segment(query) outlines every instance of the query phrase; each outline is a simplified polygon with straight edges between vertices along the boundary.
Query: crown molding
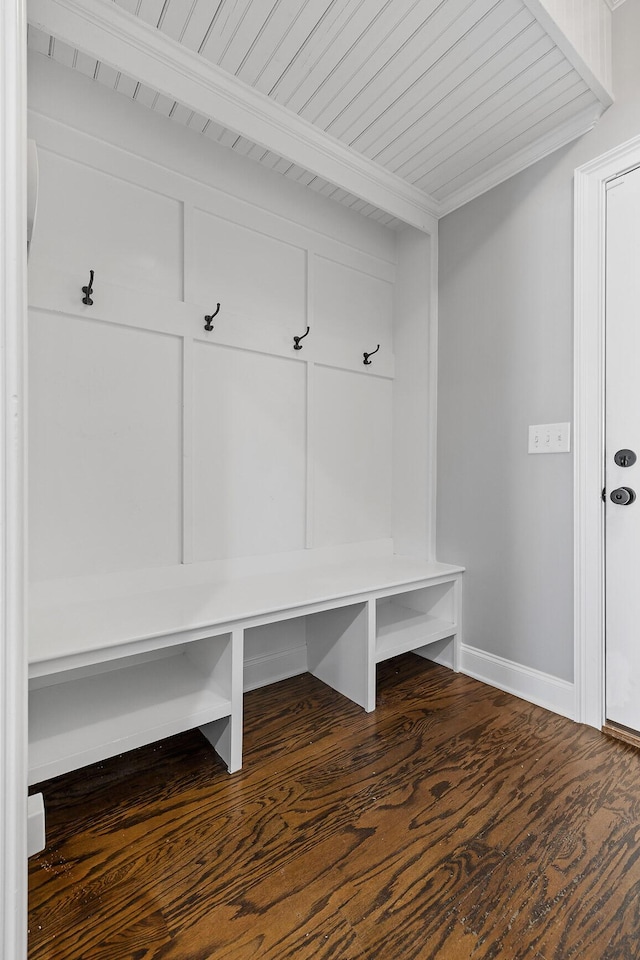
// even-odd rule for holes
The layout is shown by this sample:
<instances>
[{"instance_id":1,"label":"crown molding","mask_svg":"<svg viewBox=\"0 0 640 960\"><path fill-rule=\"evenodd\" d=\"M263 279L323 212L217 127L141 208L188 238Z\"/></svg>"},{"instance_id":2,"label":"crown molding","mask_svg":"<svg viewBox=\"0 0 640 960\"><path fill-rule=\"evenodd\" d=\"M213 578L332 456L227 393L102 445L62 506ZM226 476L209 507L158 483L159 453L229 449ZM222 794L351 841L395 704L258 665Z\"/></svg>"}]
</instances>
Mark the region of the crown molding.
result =
<instances>
[{"instance_id":1,"label":"crown molding","mask_svg":"<svg viewBox=\"0 0 640 960\"><path fill-rule=\"evenodd\" d=\"M604 0L605 4L608 6L611 11L615 11L619 7L626 1L624 0Z\"/></svg>"},{"instance_id":2,"label":"crown molding","mask_svg":"<svg viewBox=\"0 0 640 960\"><path fill-rule=\"evenodd\" d=\"M449 196L438 205L438 216L442 217L448 214L520 172L591 130L597 122L603 111L603 105L597 102L586 108L562 126L551 131L500 164L491 168L488 172Z\"/></svg>"},{"instance_id":3,"label":"crown molding","mask_svg":"<svg viewBox=\"0 0 640 960\"><path fill-rule=\"evenodd\" d=\"M309 122L221 69L108 0L29 0L28 17L30 23L214 121L424 232L436 234L438 206L432 197L317 128Z\"/></svg>"}]
</instances>

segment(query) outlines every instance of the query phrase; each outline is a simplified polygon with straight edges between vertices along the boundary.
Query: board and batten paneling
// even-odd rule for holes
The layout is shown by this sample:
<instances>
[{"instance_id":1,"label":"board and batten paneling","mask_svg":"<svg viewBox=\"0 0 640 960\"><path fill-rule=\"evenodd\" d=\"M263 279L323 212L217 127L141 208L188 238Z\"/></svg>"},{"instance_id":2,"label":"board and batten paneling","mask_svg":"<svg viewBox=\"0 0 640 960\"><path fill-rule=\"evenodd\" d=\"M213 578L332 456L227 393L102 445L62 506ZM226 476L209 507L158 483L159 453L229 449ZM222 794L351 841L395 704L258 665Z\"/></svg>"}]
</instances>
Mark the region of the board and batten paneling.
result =
<instances>
[{"instance_id":1,"label":"board and batten paneling","mask_svg":"<svg viewBox=\"0 0 640 960\"><path fill-rule=\"evenodd\" d=\"M305 365L296 361L197 341L194 348L193 382L193 546L195 561L252 556L303 549L305 532L306 410Z\"/></svg>"},{"instance_id":2,"label":"board and batten paneling","mask_svg":"<svg viewBox=\"0 0 640 960\"><path fill-rule=\"evenodd\" d=\"M392 380L318 365L314 370L313 447L314 451L313 472L314 508L313 536L315 546L325 546L386 538L392 536L391 499L392 477Z\"/></svg>"},{"instance_id":3,"label":"board and batten paneling","mask_svg":"<svg viewBox=\"0 0 640 960\"><path fill-rule=\"evenodd\" d=\"M384 356L393 353L392 309L393 299L393 284L378 277L340 262L318 255L313 258L313 273L312 296L314 326L317 325L317 335L313 337L324 349L324 353L333 352L336 359L349 350L349 358L361 361L363 352L375 350L378 343Z\"/></svg>"},{"instance_id":4,"label":"board and batten paneling","mask_svg":"<svg viewBox=\"0 0 640 960\"><path fill-rule=\"evenodd\" d=\"M196 170L171 124L158 131L157 117L83 86L77 90L78 103L104 112L104 138L76 129L50 112L31 116L31 129L43 158L39 218L30 264L32 319L31 422L32 444L31 532L33 580L67 580L173 568L177 579L184 563L207 569L269 569L273 556L302 556L346 545L391 542L391 517L394 248L380 245L377 231L345 230L341 211L318 220L307 211L297 221L271 190L256 191L255 177L248 177L244 197L242 171L204 163L201 140L193 135L193 148L202 162ZM95 270L93 307L80 302L90 268ZM293 350L293 336L303 334L308 323L312 330L301 351ZM362 354L381 343L372 367L363 367ZM211 331L204 331L204 315L212 312L222 303Z\"/></svg>"},{"instance_id":5,"label":"board and batten paneling","mask_svg":"<svg viewBox=\"0 0 640 960\"><path fill-rule=\"evenodd\" d=\"M182 345L181 338L39 310L31 312L29 332L29 463L30 559L32 580L60 578L179 563L181 558Z\"/></svg>"},{"instance_id":6,"label":"board and batten paneling","mask_svg":"<svg viewBox=\"0 0 640 960\"><path fill-rule=\"evenodd\" d=\"M182 297L182 206L178 199L162 195L66 156L59 156L39 146L38 222L31 253L34 261L47 260L58 269L71 273L76 272L82 284L87 283L90 268L94 270L97 277L136 290L145 290L173 299Z\"/></svg>"},{"instance_id":7,"label":"board and batten paneling","mask_svg":"<svg viewBox=\"0 0 640 960\"><path fill-rule=\"evenodd\" d=\"M195 209L193 213L191 260L187 268L190 279L188 298L204 304L221 302L223 308L249 318L252 323L261 327L265 324L288 332L289 340L306 314L306 251L276 235L264 233L207 211Z\"/></svg>"}]
</instances>

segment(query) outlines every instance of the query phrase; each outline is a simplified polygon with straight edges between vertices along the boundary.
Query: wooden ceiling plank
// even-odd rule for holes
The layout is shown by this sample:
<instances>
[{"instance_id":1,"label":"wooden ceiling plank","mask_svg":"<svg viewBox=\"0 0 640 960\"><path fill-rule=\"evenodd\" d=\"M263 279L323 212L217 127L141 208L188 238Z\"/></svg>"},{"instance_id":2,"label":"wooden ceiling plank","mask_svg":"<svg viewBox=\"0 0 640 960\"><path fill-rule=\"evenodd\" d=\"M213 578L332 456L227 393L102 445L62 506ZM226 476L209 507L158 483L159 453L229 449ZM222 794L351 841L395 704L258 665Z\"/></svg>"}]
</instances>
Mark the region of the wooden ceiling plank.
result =
<instances>
[{"instance_id":1,"label":"wooden ceiling plank","mask_svg":"<svg viewBox=\"0 0 640 960\"><path fill-rule=\"evenodd\" d=\"M540 89L544 89L565 74L572 72L570 66L555 47L548 45L546 39L533 49L534 56L522 56L511 62L509 69L468 96L466 90L460 90L440 104L430 115L431 123L427 132L395 157L388 160L389 166L402 176L411 177L414 171L438 151L450 149L449 145L463 143L472 131L484 129L497 119L506 114L512 115L515 107L531 101ZM535 56L540 50L544 51L542 56Z\"/></svg>"},{"instance_id":2,"label":"wooden ceiling plank","mask_svg":"<svg viewBox=\"0 0 640 960\"><path fill-rule=\"evenodd\" d=\"M176 101L159 93L158 93L154 102L153 107L154 111L166 117L170 116L174 108Z\"/></svg>"},{"instance_id":3,"label":"wooden ceiling plank","mask_svg":"<svg viewBox=\"0 0 640 960\"><path fill-rule=\"evenodd\" d=\"M206 39L199 49L199 53L212 63L220 65L224 58L225 54L246 17L252 4L253 0L223 0L220 10Z\"/></svg>"},{"instance_id":4,"label":"wooden ceiling plank","mask_svg":"<svg viewBox=\"0 0 640 960\"><path fill-rule=\"evenodd\" d=\"M80 45L93 56L121 71L139 77L143 84L196 111L208 115L217 122L324 179L359 195L368 202L429 233L437 231L437 208L424 193L319 131L310 124L162 34L119 9L116 4L102 0L30 0L29 15L32 23L74 45Z\"/></svg>"},{"instance_id":5,"label":"wooden ceiling plank","mask_svg":"<svg viewBox=\"0 0 640 960\"><path fill-rule=\"evenodd\" d=\"M252 0L251 5L247 7L245 16L241 19L222 56L218 61L219 66L231 73L237 75L239 68L256 45L260 45L275 15L282 0Z\"/></svg>"},{"instance_id":6,"label":"wooden ceiling plank","mask_svg":"<svg viewBox=\"0 0 640 960\"><path fill-rule=\"evenodd\" d=\"M115 3L123 9L132 14L135 15L139 4L139 0L114 0Z\"/></svg>"},{"instance_id":7,"label":"wooden ceiling plank","mask_svg":"<svg viewBox=\"0 0 640 960\"><path fill-rule=\"evenodd\" d=\"M293 165L289 161L284 158L280 158L279 162L274 167L275 171L283 175L286 175Z\"/></svg>"},{"instance_id":8,"label":"wooden ceiling plank","mask_svg":"<svg viewBox=\"0 0 640 960\"><path fill-rule=\"evenodd\" d=\"M323 190L332 185L328 184L326 181L319 177L315 177L309 182L308 187L315 192L319 193Z\"/></svg>"},{"instance_id":9,"label":"wooden ceiling plank","mask_svg":"<svg viewBox=\"0 0 640 960\"><path fill-rule=\"evenodd\" d=\"M569 101L552 113L543 115L538 123L510 139L443 184L438 189L441 201L446 202L447 198L464 197L469 199L474 190L464 190L467 185L477 183L479 190L485 190L490 176L494 186L512 175L519 154L530 158L536 142L541 141L543 145L538 152L539 156L546 156L564 143L568 143L592 127L603 109L592 91L588 89L575 98ZM461 202L454 199L453 203L447 203L447 213ZM530 163L522 161L520 170ZM505 171L500 175L501 167Z\"/></svg>"},{"instance_id":10,"label":"wooden ceiling plank","mask_svg":"<svg viewBox=\"0 0 640 960\"><path fill-rule=\"evenodd\" d=\"M132 99L133 99L135 93L138 86L138 82L132 78L119 71L115 89L120 93Z\"/></svg>"},{"instance_id":11,"label":"wooden ceiling plank","mask_svg":"<svg viewBox=\"0 0 640 960\"><path fill-rule=\"evenodd\" d=\"M423 80L428 85L428 74L433 65L475 28L479 20L490 13L496 5L496 0L476 0L470 5L464 0L451 0L439 6L433 15L399 50L394 51L393 45L388 42L382 45L375 54L368 57L362 69L340 90L323 110L311 119L328 132L349 142L370 123L370 114L363 122L362 117L372 107L380 114L396 103L404 96L412 84ZM398 69L398 56L402 53L402 70ZM499 5L512 4L515 0L503 0Z\"/></svg>"},{"instance_id":12,"label":"wooden ceiling plank","mask_svg":"<svg viewBox=\"0 0 640 960\"><path fill-rule=\"evenodd\" d=\"M286 49L281 52L281 47L289 35L294 29L297 22L301 22L305 31L304 40L308 36L309 26L308 15L310 10L313 15L314 6L304 0L279 0L274 5L262 28L258 31L234 73L245 82L253 86L272 61L280 64L280 72L288 61ZM328 0L323 0L322 7L326 7Z\"/></svg>"},{"instance_id":13,"label":"wooden ceiling plank","mask_svg":"<svg viewBox=\"0 0 640 960\"><path fill-rule=\"evenodd\" d=\"M297 182L305 186L309 186L316 178L314 174L307 170L303 170L301 175L296 178Z\"/></svg>"},{"instance_id":14,"label":"wooden ceiling plank","mask_svg":"<svg viewBox=\"0 0 640 960\"><path fill-rule=\"evenodd\" d=\"M98 63L95 79L102 84L112 89L115 89L119 74L117 70L103 63Z\"/></svg>"},{"instance_id":15,"label":"wooden ceiling plank","mask_svg":"<svg viewBox=\"0 0 640 960\"><path fill-rule=\"evenodd\" d=\"M284 175L293 180L298 181L304 175L308 172L298 165L292 163L286 171Z\"/></svg>"},{"instance_id":16,"label":"wooden ceiling plank","mask_svg":"<svg viewBox=\"0 0 640 960\"><path fill-rule=\"evenodd\" d=\"M271 169L275 169L277 165L282 159L275 154L271 151L267 151L265 155L260 159L261 164Z\"/></svg>"},{"instance_id":17,"label":"wooden ceiling plank","mask_svg":"<svg viewBox=\"0 0 640 960\"><path fill-rule=\"evenodd\" d=\"M75 51L74 69L91 79L95 77L98 61L97 59L79 50Z\"/></svg>"},{"instance_id":18,"label":"wooden ceiling plank","mask_svg":"<svg viewBox=\"0 0 640 960\"><path fill-rule=\"evenodd\" d=\"M412 137L415 125L428 117L428 111L441 102L453 91L465 85L471 89L502 68L502 64L525 52L531 45L545 35L524 9L496 28L492 17L487 17L454 48L449 50L422 78L411 85L397 102L381 113L374 105L361 117L358 125L365 124L361 131L349 144L370 157L376 157L384 150L404 137Z\"/></svg>"},{"instance_id":19,"label":"wooden ceiling plank","mask_svg":"<svg viewBox=\"0 0 640 960\"><path fill-rule=\"evenodd\" d=\"M226 129L217 123L209 119L207 119L204 127L202 133L210 139L220 143L225 135L229 133Z\"/></svg>"},{"instance_id":20,"label":"wooden ceiling plank","mask_svg":"<svg viewBox=\"0 0 640 960\"><path fill-rule=\"evenodd\" d=\"M345 206L350 208L356 203L357 203L359 198L352 194L347 194L340 202Z\"/></svg>"},{"instance_id":21,"label":"wooden ceiling plank","mask_svg":"<svg viewBox=\"0 0 640 960\"><path fill-rule=\"evenodd\" d=\"M339 16L325 18L307 45L303 62L298 64L298 70L290 74L274 93L277 100L298 114L305 105L326 84L366 31L371 29L371 23L383 10L390 9L395 0L351 0L341 8Z\"/></svg>"},{"instance_id":22,"label":"wooden ceiling plank","mask_svg":"<svg viewBox=\"0 0 640 960\"><path fill-rule=\"evenodd\" d=\"M172 0L164 5L161 18L159 19L158 28L166 35L177 41L181 41L183 35L189 22L195 11L197 0Z\"/></svg>"},{"instance_id":23,"label":"wooden ceiling plank","mask_svg":"<svg viewBox=\"0 0 640 960\"><path fill-rule=\"evenodd\" d=\"M245 156L251 153L251 151L255 148L255 144L251 141L243 137L239 137L233 145L234 151L240 154Z\"/></svg>"},{"instance_id":24,"label":"wooden ceiling plank","mask_svg":"<svg viewBox=\"0 0 640 960\"><path fill-rule=\"evenodd\" d=\"M429 168L420 179L429 182L435 192L455 179L528 131L532 130L548 116L558 115L568 104L576 103L576 112L588 103L583 104L580 98L589 94L588 88L575 72L571 72L547 90L545 95L537 97L530 103L529 107L505 117L493 126L485 127L478 135L454 154L447 156L445 151L429 161ZM591 92L591 100L595 99ZM532 133L531 140L536 135Z\"/></svg>"},{"instance_id":25,"label":"wooden ceiling plank","mask_svg":"<svg viewBox=\"0 0 640 960\"><path fill-rule=\"evenodd\" d=\"M332 72L298 111L323 129L328 129L345 108L386 68L391 64L402 62L403 66L411 64L411 53L407 51L424 47L427 28L438 31L442 23L449 21L451 15L456 16L459 7L467 4L468 0L449 0L445 5L438 0L413 0L408 9L404 9L396 3L383 6L346 52ZM339 131L331 130L333 135L340 136ZM453 15L446 11L449 6L453 9ZM480 0L480 2L496 2L496 0Z\"/></svg>"},{"instance_id":26,"label":"wooden ceiling plank","mask_svg":"<svg viewBox=\"0 0 640 960\"><path fill-rule=\"evenodd\" d=\"M170 116L172 120L185 126L189 126L189 121L193 113L190 109L181 104L174 103L173 107L170 113Z\"/></svg>"},{"instance_id":27,"label":"wooden ceiling plank","mask_svg":"<svg viewBox=\"0 0 640 960\"><path fill-rule=\"evenodd\" d=\"M75 49L61 40L56 40L52 37L49 46L49 55L56 61L72 69L75 62Z\"/></svg>"},{"instance_id":28,"label":"wooden ceiling plank","mask_svg":"<svg viewBox=\"0 0 640 960\"><path fill-rule=\"evenodd\" d=\"M154 27L157 27L164 7L165 0L139 0L134 14L144 22Z\"/></svg>"},{"instance_id":29,"label":"wooden ceiling plank","mask_svg":"<svg viewBox=\"0 0 640 960\"><path fill-rule=\"evenodd\" d=\"M207 118L200 114L194 111L191 111L189 119L187 122L188 126L199 133L202 133L207 122Z\"/></svg>"},{"instance_id":30,"label":"wooden ceiling plank","mask_svg":"<svg viewBox=\"0 0 640 960\"><path fill-rule=\"evenodd\" d=\"M264 93L276 98L279 91L282 98L286 101L285 80L293 78L293 90L299 81L301 73L309 69L311 53L317 40L317 35L325 33L339 19L346 16L356 0L303 0L295 17L291 21L273 55L263 63L258 71L252 69L248 63L249 74L241 73L242 78Z\"/></svg>"},{"instance_id":31,"label":"wooden ceiling plank","mask_svg":"<svg viewBox=\"0 0 640 960\"><path fill-rule=\"evenodd\" d=\"M195 0L186 19L179 37L177 38L184 46L193 51L199 51L214 28L216 20L221 14L225 0Z\"/></svg>"},{"instance_id":32,"label":"wooden ceiling plank","mask_svg":"<svg viewBox=\"0 0 640 960\"><path fill-rule=\"evenodd\" d=\"M49 57L50 42L51 38L49 34L28 23L27 36L27 42L29 49Z\"/></svg>"},{"instance_id":33,"label":"wooden ceiling plank","mask_svg":"<svg viewBox=\"0 0 640 960\"><path fill-rule=\"evenodd\" d=\"M157 91L142 83L138 83L137 88L134 94L134 99L139 103L153 110L153 108L158 95Z\"/></svg>"}]
</instances>

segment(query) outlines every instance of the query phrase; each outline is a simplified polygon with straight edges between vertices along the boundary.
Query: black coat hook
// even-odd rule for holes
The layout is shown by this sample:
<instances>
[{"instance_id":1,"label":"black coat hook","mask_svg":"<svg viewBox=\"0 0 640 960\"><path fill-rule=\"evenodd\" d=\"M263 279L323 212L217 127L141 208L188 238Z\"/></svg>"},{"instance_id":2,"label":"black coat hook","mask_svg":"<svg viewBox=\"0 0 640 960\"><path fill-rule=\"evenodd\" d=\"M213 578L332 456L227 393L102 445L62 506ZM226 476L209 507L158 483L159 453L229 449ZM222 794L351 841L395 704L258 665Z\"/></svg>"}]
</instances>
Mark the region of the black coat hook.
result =
<instances>
[{"instance_id":1,"label":"black coat hook","mask_svg":"<svg viewBox=\"0 0 640 960\"><path fill-rule=\"evenodd\" d=\"M380 348L380 344L378 344L375 350L370 353L364 352L363 355L364 359L363 361L364 365L370 365L371 363L370 357L376 353L377 353Z\"/></svg>"},{"instance_id":2,"label":"black coat hook","mask_svg":"<svg viewBox=\"0 0 640 960\"><path fill-rule=\"evenodd\" d=\"M216 309L214 313L210 315L205 315L205 321L204 329L210 332L213 328L212 320L216 317L220 309L221 304L217 303Z\"/></svg>"},{"instance_id":3,"label":"black coat hook","mask_svg":"<svg viewBox=\"0 0 640 960\"><path fill-rule=\"evenodd\" d=\"M311 327L307 326L305 334L298 336L293 336L294 344L294 350L301 350L302 348L300 341L306 337L309 333Z\"/></svg>"},{"instance_id":4,"label":"black coat hook","mask_svg":"<svg viewBox=\"0 0 640 960\"><path fill-rule=\"evenodd\" d=\"M82 291L85 295L82 300L82 303L86 305L93 305L93 300L91 299L91 295L93 292L93 288L94 270L90 269L90 275L89 284L82 287Z\"/></svg>"}]
</instances>

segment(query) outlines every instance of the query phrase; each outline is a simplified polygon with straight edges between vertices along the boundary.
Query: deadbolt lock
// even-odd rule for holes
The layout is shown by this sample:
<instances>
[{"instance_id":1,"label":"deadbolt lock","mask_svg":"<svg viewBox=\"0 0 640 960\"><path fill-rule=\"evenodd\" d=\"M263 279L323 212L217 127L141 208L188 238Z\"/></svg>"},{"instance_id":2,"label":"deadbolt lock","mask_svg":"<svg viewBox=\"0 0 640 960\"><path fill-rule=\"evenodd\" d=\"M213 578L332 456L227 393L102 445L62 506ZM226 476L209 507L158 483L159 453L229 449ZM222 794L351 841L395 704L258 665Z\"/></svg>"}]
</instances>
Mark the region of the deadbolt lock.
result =
<instances>
[{"instance_id":1,"label":"deadbolt lock","mask_svg":"<svg viewBox=\"0 0 640 960\"><path fill-rule=\"evenodd\" d=\"M636 456L635 452L629 449L620 449L615 453L614 460L617 465L623 467L631 467L636 461Z\"/></svg>"},{"instance_id":2,"label":"deadbolt lock","mask_svg":"<svg viewBox=\"0 0 640 960\"><path fill-rule=\"evenodd\" d=\"M610 498L613 503L619 505L630 505L635 501L636 497L635 491L629 487L622 487L612 490Z\"/></svg>"}]
</instances>

